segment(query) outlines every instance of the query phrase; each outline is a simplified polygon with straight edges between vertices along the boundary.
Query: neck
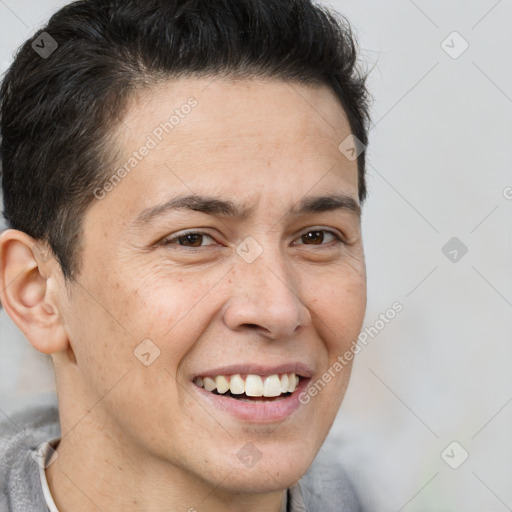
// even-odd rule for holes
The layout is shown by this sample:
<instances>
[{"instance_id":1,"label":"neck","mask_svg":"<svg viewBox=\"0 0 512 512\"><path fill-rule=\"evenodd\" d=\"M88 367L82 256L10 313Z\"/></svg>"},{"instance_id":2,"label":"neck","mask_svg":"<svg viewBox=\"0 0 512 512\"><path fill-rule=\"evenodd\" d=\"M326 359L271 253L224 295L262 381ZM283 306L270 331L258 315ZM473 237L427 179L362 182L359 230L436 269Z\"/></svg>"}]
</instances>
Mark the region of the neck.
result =
<instances>
[{"instance_id":1,"label":"neck","mask_svg":"<svg viewBox=\"0 0 512 512\"><path fill-rule=\"evenodd\" d=\"M229 481L230 469L226 469L226 475L219 475L218 482L212 484L166 461L153 458L132 447L128 448L119 444L120 436L112 435L111 430L105 427L99 429L91 424L91 413L69 431L62 429L63 434L57 448L58 459L45 470L50 490L59 512L84 512L92 509L133 511L148 510L155 512L172 510L194 512L280 512L282 500L287 496L285 490L263 494L226 492L222 486Z\"/></svg>"}]
</instances>

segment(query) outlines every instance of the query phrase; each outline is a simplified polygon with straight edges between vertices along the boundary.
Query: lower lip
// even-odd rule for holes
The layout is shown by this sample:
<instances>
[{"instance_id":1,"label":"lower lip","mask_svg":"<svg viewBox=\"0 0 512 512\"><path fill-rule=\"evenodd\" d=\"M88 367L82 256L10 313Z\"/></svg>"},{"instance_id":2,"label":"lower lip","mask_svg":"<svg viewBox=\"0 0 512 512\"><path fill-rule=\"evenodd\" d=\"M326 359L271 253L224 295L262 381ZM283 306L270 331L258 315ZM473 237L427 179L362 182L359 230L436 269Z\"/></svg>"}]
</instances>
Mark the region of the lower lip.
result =
<instances>
[{"instance_id":1,"label":"lower lip","mask_svg":"<svg viewBox=\"0 0 512 512\"><path fill-rule=\"evenodd\" d=\"M247 402L235 399L228 396L214 394L192 383L195 392L212 406L230 414L240 420L253 423L270 423L282 421L291 415L302 405L299 399L299 395L307 386L310 379L301 379L299 385L293 393L288 397L273 401L263 402L259 401Z\"/></svg>"}]
</instances>

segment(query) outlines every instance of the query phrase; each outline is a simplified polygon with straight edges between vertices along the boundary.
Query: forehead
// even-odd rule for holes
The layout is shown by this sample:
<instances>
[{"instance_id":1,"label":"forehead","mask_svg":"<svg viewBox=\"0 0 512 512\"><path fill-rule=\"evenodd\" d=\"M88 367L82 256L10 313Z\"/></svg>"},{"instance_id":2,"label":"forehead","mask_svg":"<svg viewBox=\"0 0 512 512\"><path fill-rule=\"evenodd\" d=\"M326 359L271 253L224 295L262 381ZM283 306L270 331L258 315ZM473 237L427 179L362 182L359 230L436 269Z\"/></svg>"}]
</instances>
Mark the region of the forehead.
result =
<instances>
[{"instance_id":1,"label":"forehead","mask_svg":"<svg viewBox=\"0 0 512 512\"><path fill-rule=\"evenodd\" d=\"M350 132L348 120L339 101L328 86L306 86L274 79L250 79L240 80L213 78L209 79L185 79L164 82L143 91L134 98L129 107L119 133L121 146L128 151L139 143L141 134L157 133L157 138L164 138L163 144L172 145L172 152L177 155L192 148L207 146L211 154L215 149L225 155L231 150L240 151L240 146L250 153L265 151L269 158L272 150L290 148L299 140L311 142L315 147L304 147L302 153L319 152L328 148L338 157L338 146ZM261 145L255 147L254 141ZM191 101L196 106L190 107Z\"/></svg>"},{"instance_id":2,"label":"forehead","mask_svg":"<svg viewBox=\"0 0 512 512\"><path fill-rule=\"evenodd\" d=\"M112 210L122 210L125 217L136 217L142 211L169 200L171 196L189 194L214 195L230 198L247 208L255 207L262 197L280 198L288 210L310 191L314 195L333 193L350 194L357 202L357 163L344 157L338 147L350 134L350 126L339 101L327 86L306 86L274 80L259 80L181 79L161 83L139 93L129 105L125 117L116 134L117 144L120 150L116 170L124 167L123 178L101 203L102 208L109 204ZM142 146L150 147L140 159Z\"/></svg>"}]
</instances>

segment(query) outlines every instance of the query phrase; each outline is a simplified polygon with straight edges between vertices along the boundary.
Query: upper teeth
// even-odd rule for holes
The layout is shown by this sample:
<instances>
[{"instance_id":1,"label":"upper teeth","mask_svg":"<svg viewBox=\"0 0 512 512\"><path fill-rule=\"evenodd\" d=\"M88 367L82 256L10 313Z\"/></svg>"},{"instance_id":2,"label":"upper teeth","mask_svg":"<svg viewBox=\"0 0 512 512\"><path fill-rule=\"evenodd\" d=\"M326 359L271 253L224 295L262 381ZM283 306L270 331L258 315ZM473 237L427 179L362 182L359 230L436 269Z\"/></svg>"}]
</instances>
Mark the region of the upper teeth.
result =
<instances>
[{"instance_id":1,"label":"upper teeth","mask_svg":"<svg viewBox=\"0 0 512 512\"><path fill-rule=\"evenodd\" d=\"M239 374L228 376L221 375L213 377L195 377L194 383L210 392L216 389L218 393L223 394L229 391L233 394L238 395L245 393L247 396L256 397L262 396L267 397L276 397L283 393L294 392L299 382L299 377L294 373L285 373L280 376L277 374L262 377L258 375L248 374L245 379Z\"/></svg>"}]
</instances>

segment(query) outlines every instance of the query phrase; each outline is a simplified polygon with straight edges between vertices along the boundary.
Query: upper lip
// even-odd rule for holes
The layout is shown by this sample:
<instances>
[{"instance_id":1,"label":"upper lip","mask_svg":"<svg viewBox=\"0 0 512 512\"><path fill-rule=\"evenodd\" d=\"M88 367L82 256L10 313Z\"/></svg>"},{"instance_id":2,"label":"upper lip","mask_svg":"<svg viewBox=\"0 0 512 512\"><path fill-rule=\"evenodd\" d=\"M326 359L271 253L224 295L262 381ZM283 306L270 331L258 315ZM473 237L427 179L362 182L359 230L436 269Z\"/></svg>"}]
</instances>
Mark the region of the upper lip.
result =
<instances>
[{"instance_id":1,"label":"upper lip","mask_svg":"<svg viewBox=\"0 0 512 512\"><path fill-rule=\"evenodd\" d=\"M250 374L264 376L287 373L294 373L301 377L309 378L312 376L313 372L310 365L300 362L295 362L293 363L288 363L272 366L260 365L252 363L248 364L243 364L229 365L207 370L196 374L193 378L198 376L205 377L212 377L222 375Z\"/></svg>"}]
</instances>

